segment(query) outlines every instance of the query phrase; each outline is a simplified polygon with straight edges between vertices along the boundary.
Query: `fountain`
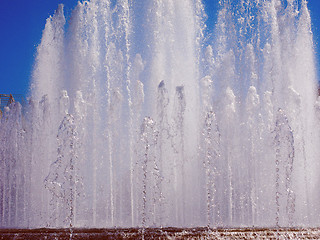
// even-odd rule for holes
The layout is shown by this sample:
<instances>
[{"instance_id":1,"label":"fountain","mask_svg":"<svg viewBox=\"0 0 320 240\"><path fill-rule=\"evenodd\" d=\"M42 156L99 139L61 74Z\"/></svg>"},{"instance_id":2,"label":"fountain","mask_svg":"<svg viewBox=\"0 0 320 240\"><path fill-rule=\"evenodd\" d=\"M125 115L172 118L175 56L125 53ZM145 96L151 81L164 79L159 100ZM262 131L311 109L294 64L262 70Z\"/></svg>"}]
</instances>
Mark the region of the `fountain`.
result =
<instances>
[{"instance_id":1,"label":"fountain","mask_svg":"<svg viewBox=\"0 0 320 240\"><path fill-rule=\"evenodd\" d=\"M320 102L317 98L317 80L311 22L306 0L288 0L220 1L215 29L206 29L204 5L201 0L136 0L92 0L78 3L69 20L65 20L62 4L47 20L36 58L28 103L22 108L19 103L13 103L5 109L0 126L0 228L76 228L177 227L242 228L319 227L320 202L319 171L319 139Z\"/></svg>"}]
</instances>

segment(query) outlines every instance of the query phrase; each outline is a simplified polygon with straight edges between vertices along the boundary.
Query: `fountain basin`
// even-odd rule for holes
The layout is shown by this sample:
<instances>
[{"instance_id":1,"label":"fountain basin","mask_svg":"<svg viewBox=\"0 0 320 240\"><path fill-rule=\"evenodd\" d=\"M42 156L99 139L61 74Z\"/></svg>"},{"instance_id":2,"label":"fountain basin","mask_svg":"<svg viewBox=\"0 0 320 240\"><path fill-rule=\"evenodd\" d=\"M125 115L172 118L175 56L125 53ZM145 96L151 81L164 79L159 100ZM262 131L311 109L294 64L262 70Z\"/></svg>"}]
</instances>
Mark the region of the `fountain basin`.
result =
<instances>
[{"instance_id":1,"label":"fountain basin","mask_svg":"<svg viewBox=\"0 0 320 240\"><path fill-rule=\"evenodd\" d=\"M320 236L320 228L254 228L222 229L194 228L124 228L96 229L74 228L76 229L56 229L43 228L39 229L0 229L0 239L25 239L23 240L33 239L96 239L94 240L103 239L171 239L240 239L318 239Z\"/></svg>"}]
</instances>

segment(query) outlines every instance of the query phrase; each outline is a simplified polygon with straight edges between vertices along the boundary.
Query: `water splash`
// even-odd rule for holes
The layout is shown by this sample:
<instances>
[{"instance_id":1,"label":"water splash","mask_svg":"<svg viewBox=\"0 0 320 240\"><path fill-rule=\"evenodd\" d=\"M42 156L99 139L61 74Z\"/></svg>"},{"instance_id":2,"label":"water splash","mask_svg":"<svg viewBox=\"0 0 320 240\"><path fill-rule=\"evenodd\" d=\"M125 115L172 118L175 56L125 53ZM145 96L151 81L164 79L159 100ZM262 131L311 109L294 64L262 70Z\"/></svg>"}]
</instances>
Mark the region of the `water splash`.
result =
<instances>
[{"instance_id":1,"label":"water splash","mask_svg":"<svg viewBox=\"0 0 320 240\"><path fill-rule=\"evenodd\" d=\"M125 1L93 0L78 3L67 23L61 5L52 17L48 18L38 50L31 86L31 98L24 110L17 102L5 109L0 126L0 177L0 226L28 228L49 227L189 227L199 226L216 227L260 227L319 226L320 205L318 201L319 157L319 101L316 96L316 74L310 15L306 1L282 1L278 0L250 1L220 1L215 29L206 29L204 6L200 0Z\"/></svg>"}]
</instances>

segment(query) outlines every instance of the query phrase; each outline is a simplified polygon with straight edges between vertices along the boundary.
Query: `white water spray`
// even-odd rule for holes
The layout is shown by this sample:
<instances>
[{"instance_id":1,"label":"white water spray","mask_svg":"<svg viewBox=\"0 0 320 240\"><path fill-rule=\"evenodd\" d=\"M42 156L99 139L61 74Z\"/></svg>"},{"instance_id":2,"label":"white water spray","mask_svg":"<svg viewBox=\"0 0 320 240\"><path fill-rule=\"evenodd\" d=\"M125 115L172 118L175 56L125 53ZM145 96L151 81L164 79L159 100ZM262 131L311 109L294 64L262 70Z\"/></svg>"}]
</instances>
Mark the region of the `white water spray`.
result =
<instances>
[{"instance_id":1,"label":"white water spray","mask_svg":"<svg viewBox=\"0 0 320 240\"><path fill-rule=\"evenodd\" d=\"M62 4L52 17L48 18L36 59L29 103L22 109L20 104L14 103L5 109L0 126L0 226L8 228L65 227L189 227L198 226L221 227L266 227L319 226L320 203L319 198L319 102L316 95L317 84L310 15L305 0L297 1L266 0L260 1L220 1L215 29L206 29L204 6L200 0L176 1L172 0L130 1L92 0L77 4L67 25ZM209 38L209 32L215 33Z\"/></svg>"}]
</instances>

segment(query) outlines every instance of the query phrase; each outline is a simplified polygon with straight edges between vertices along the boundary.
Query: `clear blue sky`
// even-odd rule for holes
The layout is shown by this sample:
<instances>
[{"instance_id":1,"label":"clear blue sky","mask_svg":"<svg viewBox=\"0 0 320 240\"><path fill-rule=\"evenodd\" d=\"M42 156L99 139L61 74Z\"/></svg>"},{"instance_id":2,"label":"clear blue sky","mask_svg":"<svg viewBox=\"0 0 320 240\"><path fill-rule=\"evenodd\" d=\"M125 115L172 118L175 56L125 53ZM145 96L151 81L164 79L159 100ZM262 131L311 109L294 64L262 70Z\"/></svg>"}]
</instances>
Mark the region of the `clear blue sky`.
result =
<instances>
[{"instance_id":1,"label":"clear blue sky","mask_svg":"<svg viewBox=\"0 0 320 240\"><path fill-rule=\"evenodd\" d=\"M46 19L53 14L59 3L65 4L65 12L68 17L78 0L0 0L0 27L1 31L0 42L0 83L0 93L26 94L28 91L30 77L37 45L39 44ZM317 54L317 59L320 63L320 0L309 0L309 8L311 12ZM218 0L204 0L206 7L206 11L209 17L208 25L212 30Z\"/></svg>"}]
</instances>

